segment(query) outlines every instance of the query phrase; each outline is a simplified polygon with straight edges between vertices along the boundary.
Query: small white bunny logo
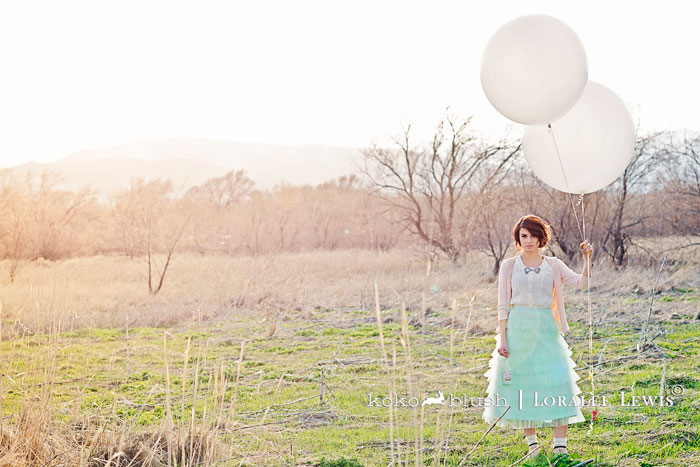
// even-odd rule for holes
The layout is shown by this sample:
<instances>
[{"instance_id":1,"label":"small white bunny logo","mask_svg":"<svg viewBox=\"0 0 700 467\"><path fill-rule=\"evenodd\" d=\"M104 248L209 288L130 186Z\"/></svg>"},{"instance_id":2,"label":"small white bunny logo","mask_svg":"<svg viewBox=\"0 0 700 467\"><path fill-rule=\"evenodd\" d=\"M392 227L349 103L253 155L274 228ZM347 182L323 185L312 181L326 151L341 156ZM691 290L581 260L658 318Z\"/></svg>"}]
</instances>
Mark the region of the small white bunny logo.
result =
<instances>
[{"instance_id":1,"label":"small white bunny logo","mask_svg":"<svg viewBox=\"0 0 700 467\"><path fill-rule=\"evenodd\" d=\"M442 391L438 391L439 397L435 398L431 397L426 398L421 404L421 406L423 406L427 404L439 404L443 405L445 404L445 400Z\"/></svg>"}]
</instances>

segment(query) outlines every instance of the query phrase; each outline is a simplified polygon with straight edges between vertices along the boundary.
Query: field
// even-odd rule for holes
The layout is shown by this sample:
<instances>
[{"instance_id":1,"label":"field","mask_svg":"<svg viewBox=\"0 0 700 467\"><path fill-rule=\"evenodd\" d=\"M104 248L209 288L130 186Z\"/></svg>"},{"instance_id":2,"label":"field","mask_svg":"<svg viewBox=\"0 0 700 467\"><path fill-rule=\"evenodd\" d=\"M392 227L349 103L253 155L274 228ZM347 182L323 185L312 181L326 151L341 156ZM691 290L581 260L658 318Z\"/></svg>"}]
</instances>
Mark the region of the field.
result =
<instances>
[{"instance_id":1,"label":"field","mask_svg":"<svg viewBox=\"0 0 700 467\"><path fill-rule=\"evenodd\" d=\"M160 294L149 296L142 261L116 257L96 257L24 264L15 282L2 284L2 353L0 457L1 465L320 465L324 466L389 465L392 455L404 465L460 465L497 466L510 466L528 451L522 432L494 428L482 439L489 427L481 419L482 408L470 406L376 407L369 401L388 392L413 395L420 401L437 393L485 397L485 373L494 344L496 284L490 260L475 252L458 265L441 262L428 264L421 250L392 252L336 251L233 258L177 255ZM569 427L569 453L579 461L595 459L589 466L700 465L700 320L695 320L700 292L697 262L680 260L700 257L697 251L685 251L658 264L617 271L603 263L595 266L589 316L587 291L564 286L570 329L567 338L584 393L591 391L588 365L592 363L595 395L608 395L610 405L597 408L597 419L590 425L591 408L583 408L588 421ZM620 393L659 397L661 389L674 405L621 406ZM572 466L577 462L551 457L551 428L537 430L551 464ZM589 323L598 324L589 342ZM647 338L638 345L643 329ZM537 465L550 465L542 457Z\"/></svg>"}]
</instances>

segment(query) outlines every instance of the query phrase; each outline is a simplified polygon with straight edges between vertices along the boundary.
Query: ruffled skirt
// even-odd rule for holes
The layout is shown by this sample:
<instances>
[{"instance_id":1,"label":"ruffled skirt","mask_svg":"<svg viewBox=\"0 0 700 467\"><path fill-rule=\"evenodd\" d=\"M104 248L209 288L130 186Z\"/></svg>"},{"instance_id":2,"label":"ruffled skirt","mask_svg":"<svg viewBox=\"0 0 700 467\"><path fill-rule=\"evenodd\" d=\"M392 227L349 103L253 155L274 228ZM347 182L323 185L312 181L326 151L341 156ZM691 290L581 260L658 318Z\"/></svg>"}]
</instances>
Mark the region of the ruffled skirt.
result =
<instances>
[{"instance_id":1,"label":"ruffled skirt","mask_svg":"<svg viewBox=\"0 0 700 467\"><path fill-rule=\"evenodd\" d=\"M507 359L496 352L501 335L495 335L496 345L491 355L488 371L483 375L488 379L488 396L485 401L482 419L490 425L510 406L511 408L496 425L502 427L529 428L566 425L586 421L581 411L580 390L576 382L581 378L574 369L576 365L571 357L572 353L563 337L559 333L550 309L514 306L510 311L506 325L506 336L509 352L507 363L511 373L511 384L504 384L502 376Z\"/></svg>"}]
</instances>

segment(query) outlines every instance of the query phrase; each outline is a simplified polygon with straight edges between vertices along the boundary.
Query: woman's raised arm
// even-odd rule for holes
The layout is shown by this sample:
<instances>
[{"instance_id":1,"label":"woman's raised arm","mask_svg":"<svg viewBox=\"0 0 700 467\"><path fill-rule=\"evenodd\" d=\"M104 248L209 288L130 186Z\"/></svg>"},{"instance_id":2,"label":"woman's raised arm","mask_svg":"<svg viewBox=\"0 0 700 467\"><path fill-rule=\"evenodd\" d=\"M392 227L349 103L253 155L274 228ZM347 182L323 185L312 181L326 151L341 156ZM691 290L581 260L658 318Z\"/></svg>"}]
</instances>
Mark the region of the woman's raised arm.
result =
<instances>
[{"instance_id":1,"label":"woman's raised arm","mask_svg":"<svg viewBox=\"0 0 700 467\"><path fill-rule=\"evenodd\" d=\"M562 280L563 281L574 286L578 288L586 288L588 285L588 279L590 276L588 266L588 262L584 259L584 265L582 273L578 274L573 271L560 259L556 258L560 265L560 272Z\"/></svg>"}]
</instances>

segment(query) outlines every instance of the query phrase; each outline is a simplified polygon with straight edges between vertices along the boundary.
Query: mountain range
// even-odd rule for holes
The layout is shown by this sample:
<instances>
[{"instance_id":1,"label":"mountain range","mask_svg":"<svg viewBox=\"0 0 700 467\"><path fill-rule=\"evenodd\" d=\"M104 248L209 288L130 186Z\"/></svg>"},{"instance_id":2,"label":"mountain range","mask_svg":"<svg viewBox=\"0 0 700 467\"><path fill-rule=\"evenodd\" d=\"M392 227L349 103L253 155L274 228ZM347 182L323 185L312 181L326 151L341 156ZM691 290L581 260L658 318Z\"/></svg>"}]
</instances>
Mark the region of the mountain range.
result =
<instances>
[{"instance_id":1,"label":"mountain range","mask_svg":"<svg viewBox=\"0 0 700 467\"><path fill-rule=\"evenodd\" d=\"M267 189L282 181L295 185L318 184L345 175L357 173L356 165L361 163L362 156L359 148L323 145L283 145L190 138L175 138L164 140L137 141L111 147L79 150L53 162L46 163L32 162L10 167L16 174L23 176L28 171L39 173L46 169L60 173L61 179L60 188L75 190L88 184L102 197L128 187L132 178L141 177L148 179L161 178L172 180L175 192L182 195L189 187L199 184L212 177L220 176L231 170L243 170L255 183L255 188Z\"/></svg>"}]
</instances>

